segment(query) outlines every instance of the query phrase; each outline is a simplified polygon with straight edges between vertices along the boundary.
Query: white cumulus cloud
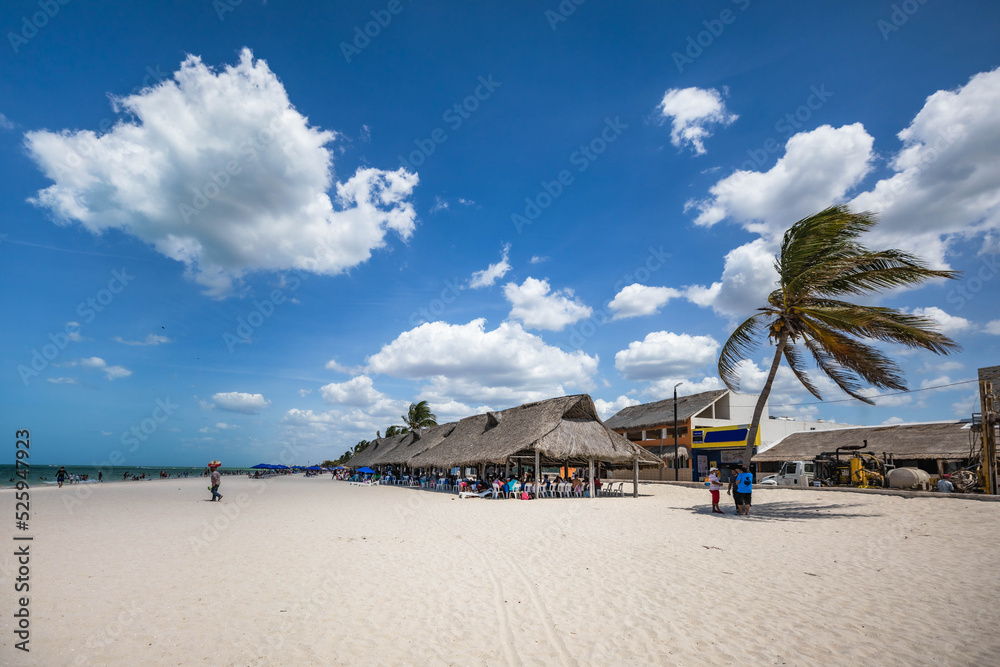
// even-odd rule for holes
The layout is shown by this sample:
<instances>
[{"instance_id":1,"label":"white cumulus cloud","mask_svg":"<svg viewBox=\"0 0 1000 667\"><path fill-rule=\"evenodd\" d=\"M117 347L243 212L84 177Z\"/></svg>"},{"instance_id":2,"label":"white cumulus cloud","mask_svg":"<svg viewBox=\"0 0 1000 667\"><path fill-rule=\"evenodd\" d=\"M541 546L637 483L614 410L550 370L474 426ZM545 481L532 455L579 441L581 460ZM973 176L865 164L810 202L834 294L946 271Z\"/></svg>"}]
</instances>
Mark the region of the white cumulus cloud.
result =
<instances>
[{"instance_id":1,"label":"white cumulus cloud","mask_svg":"<svg viewBox=\"0 0 1000 667\"><path fill-rule=\"evenodd\" d=\"M606 420L626 407L640 404L638 400L624 395L620 395L614 401L608 401L601 399L595 399L594 402L597 409L598 413L602 420Z\"/></svg>"},{"instance_id":2,"label":"white cumulus cloud","mask_svg":"<svg viewBox=\"0 0 1000 667\"><path fill-rule=\"evenodd\" d=\"M222 393L217 393L212 396L212 400L215 406L226 411L248 414L255 414L270 405L270 401L264 398L262 394L254 394L239 392L226 392Z\"/></svg>"},{"instance_id":3,"label":"white cumulus cloud","mask_svg":"<svg viewBox=\"0 0 1000 667\"><path fill-rule=\"evenodd\" d=\"M510 248L510 243L503 246L501 262L489 265L487 269L474 272L471 277L469 287L475 289L494 285L496 281L508 273L512 268L508 260Z\"/></svg>"},{"instance_id":4,"label":"white cumulus cloud","mask_svg":"<svg viewBox=\"0 0 1000 667\"><path fill-rule=\"evenodd\" d=\"M723 273L720 280L709 286L694 285L685 288L684 294L688 300L700 306L710 307L719 314L732 318L746 316L766 302L766 297L775 289L778 276L774 266L774 258L778 246L760 238L728 251L725 257Z\"/></svg>"},{"instance_id":5,"label":"white cumulus cloud","mask_svg":"<svg viewBox=\"0 0 1000 667\"><path fill-rule=\"evenodd\" d=\"M510 317L519 320L528 328L558 331L592 314L593 310L575 297L572 289L566 288L552 292L548 281L528 277L522 284L508 283L504 286L504 295L512 305Z\"/></svg>"},{"instance_id":6,"label":"white cumulus cloud","mask_svg":"<svg viewBox=\"0 0 1000 667\"><path fill-rule=\"evenodd\" d=\"M368 375L360 375L342 383L332 383L321 387L320 392L326 402L330 404L351 406L363 409L368 414L397 418L407 410L409 404L405 401L392 399L382 392L375 389L373 380Z\"/></svg>"},{"instance_id":7,"label":"white cumulus cloud","mask_svg":"<svg viewBox=\"0 0 1000 667\"><path fill-rule=\"evenodd\" d=\"M727 126L736 120L738 116L726 110L722 96L717 89L705 89L692 87L681 89L668 89L658 107L664 118L671 119L671 143L678 148L688 145L699 155L706 153L703 141L712 134L707 126L715 124Z\"/></svg>"},{"instance_id":8,"label":"white cumulus cloud","mask_svg":"<svg viewBox=\"0 0 1000 667\"><path fill-rule=\"evenodd\" d=\"M743 224L748 230L772 237L776 236L800 219L820 211L838 201L871 170L873 139L859 122L838 128L824 125L810 131L796 134L787 141L784 154L768 172L738 171L722 179L710 188L710 197L700 201L689 201L686 208L697 208L696 224L710 226L726 218Z\"/></svg>"},{"instance_id":9,"label":"white cumulus cloud","mask_svg":"<svg viewBox=\"0 0 1000 667\"><path fill-rule=\"evenodd\" d=\"M654 314L671 299L681 296L682 292L674 288L649 286L636 283L622 288L609 304L609 308L615 312L614 319L619 319Z\"/></svg>"},{"instance_id":10,"label":"white cumulus cloud","mask_svg":"<svg viewBox=\"0 0 1000 667\"><path fill-rule=\"evenodd\" d=\"M389 230L407 240L414 230L415 212L409 200L418 176L401 169L395 171L361 168L344 182L334 183L333 155L328 146L338 134L313 127L292 104L282 83L266 64L244 49L237 64L215 71L190 55L173 77L130 96L113 98L114 109L124 116L102 136L91 131L33 131L25 134L26 150L53 184L30 201L51 211L61 225L75 221L94 234L117 228L152 245L158 252L185 265L187 274L206 288L206 294L220 298L230 294L234 281L253 271L303 270L328 275L338 274L368 259L373 250L384 246Z\"/></svg>"},{"instance_id":11,"label":"white cumulus cloud","mask_svg":"<svg viewBox=\"0 0 1000 667\"><path fill-rule=\"evenodd\" d=\"M705 376L701 380L695 381L684 378L666 378L652 382L641 392L654 400L660 400L673 396L674 385L677 385L678 396L688 395L725 388L720 379L714 376Z\"/></svg>"},{"instance_id":12,"label":"white cumulus cloud","mask_svg":"<svg viewBox=\"0 0 1000 667\"><path fill-rule=\"evenodd\" d=\"M993 320L989 322L984 326L983 331L986 333L996 335L1000 335L1000 319L996 320Z\"/></svg>"},{"instance_id":13,"label":"white cumulus cloud","mask_svg":"<svg viewBox=\"0 0 1000 667\"><path fill-rule=\"evenodd\" d=\"M710 336L694 336L663 331L650 332L642 341L632 341L627 349L617 352L615 356L615 367L626 380L657 380L666 377L685 376L715 362L720 343Z\"/></svg>"},{"instance_id":14,"label":"white cumulus cloud","mask_svg":"<svg viewBox=\"0 0 1000 667\"><path fill-rule=\"evenodd\" d=\"M850 206L856 210L870 210L880 214L880 224L873 234L879 245L904 248L939 265L943 265L947 243L953 237L983 235L986 244L996 243L1000 225L1000 118L1000 68L974 75L964 86L952 91L940 90L929 96L910 124L896 135L903 145L891 160L892 175L877 182L872 189L855 197Z\"/></svg>"},{"instance_id":15,"label":"white cumulus cloud","mask_svg":"<svg viewBox=\"0 0 1000 667\"><path fill-rule=\"evenodd\" d=\"M569 352L547 345L542 339L527 332L517 322L506 322L487 332L483 318L462 325L437 322L426 323L403 333L368 359L368 371L396 377L427 382L420 397L432 403L454 401L462 403L507 406L567 394L567 389L587 390L592 384L599 360L580 351Z\"/></svg>"}]
</instances>

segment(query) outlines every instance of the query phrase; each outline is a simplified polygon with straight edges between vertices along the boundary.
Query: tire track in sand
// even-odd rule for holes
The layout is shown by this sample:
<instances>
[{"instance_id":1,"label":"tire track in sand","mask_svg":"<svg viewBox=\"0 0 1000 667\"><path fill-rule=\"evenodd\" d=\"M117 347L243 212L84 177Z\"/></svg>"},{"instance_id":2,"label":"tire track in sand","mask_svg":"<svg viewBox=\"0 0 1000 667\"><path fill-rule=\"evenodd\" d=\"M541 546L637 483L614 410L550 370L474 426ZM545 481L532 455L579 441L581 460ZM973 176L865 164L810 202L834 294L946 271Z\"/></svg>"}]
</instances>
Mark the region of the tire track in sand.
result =
<instances>
[{"instance_id":1,"label":"tire track in sand","mask_svg":"<svg viewBox=\"0 0 1000 667\"><path fill-rule=\"evenodd\" d=\"M515 637L506 603L502 584L491 567L492 563L482 552L464 540L461 536L457 536L457 540L462 546L473 554L485 566L481 569L488 575L493 592L493 603L504 637L502 644L509 665L521 666L525 663L517 651ZM431 517L440 528L447 532L451 528L431 512Z\"/></svg>"}]
</instances>

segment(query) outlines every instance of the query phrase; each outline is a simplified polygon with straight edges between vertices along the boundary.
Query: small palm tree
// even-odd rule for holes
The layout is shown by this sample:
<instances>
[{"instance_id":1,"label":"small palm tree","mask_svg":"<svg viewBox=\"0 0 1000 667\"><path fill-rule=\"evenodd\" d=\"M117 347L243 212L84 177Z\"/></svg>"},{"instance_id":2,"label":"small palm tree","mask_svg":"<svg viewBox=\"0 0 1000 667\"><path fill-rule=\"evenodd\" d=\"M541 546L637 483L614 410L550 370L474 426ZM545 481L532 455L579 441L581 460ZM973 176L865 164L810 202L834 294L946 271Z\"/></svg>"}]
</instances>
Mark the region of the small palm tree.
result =
<instances>
[{"instance_id":1,"label":"small palm tree","mask_svg":"<svg viewBox=\"0 0 1000 667\"><path fill-rule=\"evenodd\" d=\"M408 432L437 425L436 416L431 411L427 401L421 401L419 402L410 404L407 414L400 417L405 423L402 433Z\"/></svg>"},{"instance_id":2,"label":"small palm tree","mask_svg":"<svg viewBox=\"0 0 1000 667\"><path fill-rule=\"evenodd\" d=\"M391 437L409 432L403 427L398 426L394 425L390 425L386 430L385 438Z\"/></svg>"},{"instance_id":3,"label":"small palm tree","mask_svg":"<svg viewBox=\"0 0 1000 667\"><path fill-rule=\"evenodd\" d=\"M786 231L775 265L778 275L777 288L768 296L768 305L738 326L723 346L718 364L719 376L732 391L739 387L739 363L759 346L764 332L776 346L770 370L755 407L748 435L744 461L749 464L761 416L783 356L805 389L821 401L821 396L803 368L803 347L810 352L818 368L850 396L869 404L875 403L859 391L867 384L875 387L906 391L903 374L894 361L861 339L900 344L945 355L959 348L955 342L937 331L934 321L889 308L858 305L840 300L844 296L863 295L890 288L918 285L931 278L957 278L957 272L929 269L923 261L899 250L870 251L857 240L878 222L873 213L854 213L841 204L799 221Z\"/></svg>"}]
</instances>

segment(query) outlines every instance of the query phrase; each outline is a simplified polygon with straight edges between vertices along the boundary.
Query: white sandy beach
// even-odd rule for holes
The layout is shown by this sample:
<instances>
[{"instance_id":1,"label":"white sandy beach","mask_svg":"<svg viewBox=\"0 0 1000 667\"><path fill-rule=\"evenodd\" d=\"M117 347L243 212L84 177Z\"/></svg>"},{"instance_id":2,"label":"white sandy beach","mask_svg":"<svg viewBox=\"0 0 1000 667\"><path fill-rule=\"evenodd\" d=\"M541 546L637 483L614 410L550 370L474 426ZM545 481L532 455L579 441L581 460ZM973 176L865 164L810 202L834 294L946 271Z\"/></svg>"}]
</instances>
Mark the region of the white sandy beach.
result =
<instances>
[{"instance_id":1,"label":"white sandy beach","mask_svg":"<svg viewBox=\"0 0 1000 667\"><path fill-rule=\"evenodd\" d=\"M223 503L209 503L204 479L98 485L70 511L66 503L80 488L31 489L30 654L13 649L16 561L12 510L4 523L2 664L260 665L351 664L669 664L812 665L828 664L941 665L991 664L996 660L1000 561L995 554L1000 503L777 489L755 490L754 517L709 514L707 490L642 484L640 499L460 500L452 495L390 487L364 488L297 476L264 482L223 478ZM4 506L13 509L13 493L4 491Z\"/></svg>"}]
</instances>

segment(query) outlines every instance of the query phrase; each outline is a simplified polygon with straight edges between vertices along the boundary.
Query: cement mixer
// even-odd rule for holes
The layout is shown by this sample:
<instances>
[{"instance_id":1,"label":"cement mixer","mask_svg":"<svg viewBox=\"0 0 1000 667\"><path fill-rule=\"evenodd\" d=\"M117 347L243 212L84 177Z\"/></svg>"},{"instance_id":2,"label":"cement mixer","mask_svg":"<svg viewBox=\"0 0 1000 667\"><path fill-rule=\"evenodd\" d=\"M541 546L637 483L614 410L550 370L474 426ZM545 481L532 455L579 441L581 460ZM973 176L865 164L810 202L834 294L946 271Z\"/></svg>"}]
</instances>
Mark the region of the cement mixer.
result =
<instances>
[{"instance_id":1,"label":"cement mixer","mask_svg":"<svg viewBox=\"0 0 1000 667\"><path fill-rule=\"evenodd\" d=\"M887 478L889 488L930 491L931 485L931 481L930 476L927 472L914 467L902 467L889 470Z\"/></svg>"}]
</instances>

